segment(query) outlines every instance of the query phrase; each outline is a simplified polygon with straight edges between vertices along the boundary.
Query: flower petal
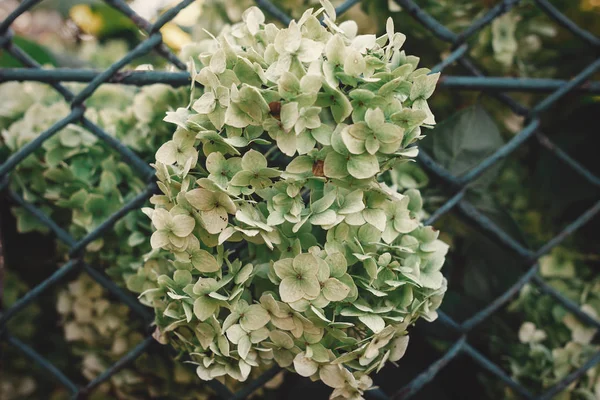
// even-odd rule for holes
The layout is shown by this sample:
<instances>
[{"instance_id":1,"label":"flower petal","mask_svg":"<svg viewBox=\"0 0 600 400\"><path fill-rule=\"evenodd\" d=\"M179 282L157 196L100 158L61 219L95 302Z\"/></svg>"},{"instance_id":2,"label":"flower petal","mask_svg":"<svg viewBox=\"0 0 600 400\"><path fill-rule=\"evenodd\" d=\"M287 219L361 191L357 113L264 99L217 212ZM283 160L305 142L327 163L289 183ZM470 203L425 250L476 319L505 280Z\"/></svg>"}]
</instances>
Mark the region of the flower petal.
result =
<instances>
[{"instance_id":1,"label":"flower petal","mask_svg":"<svg viewBox=\"0 0 600 400\"><path fill-rule=\"evenodd\" d=\"M218 305L215 300L205 296L201 296L195 300L193 310L195 315L200 321L204 321L211 317L218 309Z\"/></svg>"},{"instance_id":2,"label":"flower petal","mask_svg":"<svg viewBox=\"0 0 600 400\"><path fill-rule=\"evenodd\" d=\"M270 315L261 305L257 304L253 304L245 311L240 319L240 325L247 331L254 331L259 329L265 326L270 320Z\"/></svg>"},{"instance_id":3,"label":"flower petal","mask_svg":"<svg viewBox=\"0 0 600 400\"><path fill-rule=\"evenodd\" d=\"M338 280L334 278L329 278L325 283L323 289L323 295L327 300L332 301L341 301L346 298L350 291L350 288Z\"/></svg>"},{"instance_id":4,"label":"flower petal","mask_svg":"<svg viewBox=\"0 0 600 400\"><path fill-rule=\"evenodd\" d=\"M293 268L296 272L305 276L311 275L316 276L319 268L319 263L315 256L309 253L300 254L293 259Z\"/></svg>"},{"instance_id":5,"label":"flower petal","mask_svg":"<svg viewBox=\"0 0 600 400\"><path fill-rule=\"evenodd\" d=\"M306 357L304 352L300 352L302 353L297 354L293 362L294 368L298 374L304 377L309 377L315 374L318 370L318 364L312 360Z\"/></svg>"},{"instance_id":6,"label":"flower petal","mask_svg":"<svg viewBox=\"0 0 600 400\"><path fill-rule=\"evenodd\" d=\"M173 216L172 231L176 236L181 237L186 237L191 234L195 226L195 221L193 217L183 214Z\"/></svg>"},{"instance_id":7,"label":"flower petal","mask_svg":"<svg viewBox=\"0 0 600 400\"><path fill-rule=\"evenodd\" d=\"M279 293L282 300L287 303L291 303L302 299L304 295L304 291L302 285L302 281L297 279L294 275L294 277L285 277L281 282L279 288Z\"/></svg>"}]
</instances>

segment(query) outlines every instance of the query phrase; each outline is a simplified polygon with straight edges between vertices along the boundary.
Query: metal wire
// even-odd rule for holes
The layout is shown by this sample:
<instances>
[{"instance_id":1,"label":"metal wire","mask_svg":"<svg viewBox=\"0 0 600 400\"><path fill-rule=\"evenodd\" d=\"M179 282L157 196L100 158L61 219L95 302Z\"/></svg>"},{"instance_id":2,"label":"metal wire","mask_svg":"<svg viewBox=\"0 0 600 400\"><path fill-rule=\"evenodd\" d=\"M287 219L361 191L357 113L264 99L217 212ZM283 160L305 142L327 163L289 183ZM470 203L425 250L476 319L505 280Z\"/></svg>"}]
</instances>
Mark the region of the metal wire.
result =
<instances>
[{"instance_id":1,"label":"metal wire","mask_svg":"<svg viewBox=\"0 0 600 400\"><path fill-rule=\"evenodd\" d=\"M70 261L0 314L0 339L17 349L41 367L76 398L88 395L94 388L151 348L153 338L149 336L85 387L80 387L36 351L7 332L8 321L52 286L57 285L71 272L85 272L128 306L147 324L152 318L152 313L119 287L102 272L84 263L82 257L85 246L102 235L129 212L140 207L156 190L152 169L130 149L85 117L85 102L101 84L122 84L140 86L161 83L177 87L190 85L190 77L184 64L165 46L159 30L194 0L184 0L166 12L153 24L140 17L123 0L104 0L131 20L148 37L125 56L104 71L85 69L44 69L13 42L10 26L20 15L35 6L41 0L25 0L0 23L0 47L21 62L26 68L0 69L0 81L35 81L48 83L71 104L71 112L7 159L0 167L0 186L12 200L31 213L70 249ZM488 305L461 323L441 312L435 323L456 333L459 337L445 354L397 392L388 394L379 389L366 393L367 397L375 399L406 399L417 393L456 357L465 355L526 399L550 399L600 362L600 351L592 356L587 362L544 393L533 394L511 378L498 366L469 344L468 333L503 306L527 283L536 286L586 323L600 329L600 322L579 309L577 305L546 284L538 273L537 259L550 251L578 229L600 213L600 200L535 252L527 249L474 207L465 197L466 187L484 172L534 137L541 146L595 186L600 186L600 179L548 139L539 129L540 119L547 109L568 93L600 93L600 82L588 82L589 78L600 69L600 58L594 61L571 80L488 77L469 60L467 40L500 16L519 4L521 0L503 0L461 33L456 33L441 24L412 0L395 0L398 5L439 39L451 44L453 52L432 70L436 73L457 62L472 74L468 76L443 76L438 85L454 90L482 90L498 99L528 121L524 128L495 153L461 176L455 176L436 162L424 151L420 152L418 160L424 168L447 184L451 191L449 198L425 223L431 224L454 209L470 223L518 255L522 260L524 273L515 283ZM79 124L110 146L141 174L148 184L147 188L85 237L77 241L38 208L27 202L18 194L7 189L5 184L11 171L23 160L64 127L71 123ZM534 0L541 10L580 40L596 50L600 47L600 39L578 26L546 0ZM121 71L130 61L153 50L181 71L168 72L150 71ZM245 399L275 375L280 369L273 368L235 393L216 381L209 383L219 397L225 399ZM551 93L531 109L527 109L509 96L507 92ZM292 19L269 0L256 0L256 4L285 25ZM84 82L89 84L76 96L63 86L62 82ZM339 16L361 0L348 0L336 9Z\"/></svg>"}]
</instances>

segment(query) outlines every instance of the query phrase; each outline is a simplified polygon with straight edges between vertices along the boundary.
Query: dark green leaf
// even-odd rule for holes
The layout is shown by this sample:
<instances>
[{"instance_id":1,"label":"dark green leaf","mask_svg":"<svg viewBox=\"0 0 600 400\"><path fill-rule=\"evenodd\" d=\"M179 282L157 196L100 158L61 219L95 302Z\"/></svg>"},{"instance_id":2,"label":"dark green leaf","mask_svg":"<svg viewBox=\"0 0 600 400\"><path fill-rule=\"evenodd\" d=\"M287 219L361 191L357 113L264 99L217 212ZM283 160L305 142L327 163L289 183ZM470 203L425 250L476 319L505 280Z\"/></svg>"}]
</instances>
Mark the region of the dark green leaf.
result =
<instances>
[{"instance_id":1,"label":"dark green leaf","mask_svg":"<svg viewBox=\"0 0 600 400\"><path fill-rule=\"evenodd\" d=\"M43 65L48 65L57 66L56 60L49 50L42 46L21 36L15 36L13 39L13 43L23 50L37 62ZM23 67L22 63L16 59L5 50L1 48L0 53L0 67L11 68Z\"/></svg>"},{"instance_id":2,"label":"dark green leaf","mask_svg":"<svg viewBox=\"0 0 600 400\"><path fill-rule=\"evenodd\" d=\"M504 142L495 123L488 113L478 103L455 114L435 127L433 131L428 134L432 141L433 157L443 166L456 176L460 176L475 167L484 159L496 151ZM497 166L484 175L484 183L480 178L479 183L487 184L495 177L498 171Z\"/></svg>"}]
</instances>

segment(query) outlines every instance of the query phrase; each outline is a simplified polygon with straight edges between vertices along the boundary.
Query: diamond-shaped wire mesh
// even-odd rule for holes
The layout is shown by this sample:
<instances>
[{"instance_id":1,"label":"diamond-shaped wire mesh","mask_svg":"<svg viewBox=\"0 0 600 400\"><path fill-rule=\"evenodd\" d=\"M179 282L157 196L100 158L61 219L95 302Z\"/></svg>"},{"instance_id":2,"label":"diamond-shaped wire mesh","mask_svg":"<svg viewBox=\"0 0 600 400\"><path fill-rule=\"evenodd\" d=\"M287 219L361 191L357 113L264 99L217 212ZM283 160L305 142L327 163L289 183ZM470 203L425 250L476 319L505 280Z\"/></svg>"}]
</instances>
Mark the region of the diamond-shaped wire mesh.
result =
<instances>
[{"instance_id":1,"label":"diamond-shaped wire mesh","mask_svg":"<svg viewBox=\"0 0 600 400\"><path fill-rule=\"evenodd\" d=\"M23 13L38 4L41 0L25 0L0 23L0 47L28 68L0 69L0 81L36 81L48 83L71 104L71 112L32 141L10 156L0 167L0 182L12 200L30 212L52 231L58 239L70 248L70 261L0 314L0 339L15 347L50 374L70 392L73 398L81 398L151 348L153 338L149 336L85 387L80 387L42 356L8 332L5 326L12 317L73 271L84 271L121 301L128 305L145 323L152 320L152 313L110 280L104 273L82 261L82 254L87 245L102 235L129 212L140 207L156 191L153 169L132 151L86 117L84 103L103 83L117 83L141 86L164 82L175 87L189 85L189 78L185 64L174 55L163 42L159 29L195 0L185 0L161 15L154 24L139 16L123 0L104 0L131 20L147 37L124 57L102 72L91 70L43 69L12 40L11 24ZM461 32L454 33L436 20L412 0L395 0L402 8L437 38L451 44L451 53L431 71L439 72L455 62L469 72L470 76L443 76L439 84L452 90L473 89L482 90L501 101L517 114L525 118L524 128L507 143L462 176L454 176L422 150L417 159L425 169L446 183L450 191L448 201L437 209L425 223L432 224L454 209L462 218L514 252L528 268L514 284L487 306L464 321L459 323L441 311L434 325L455 332L458 338L442 356L396 393L385 393L379 389L367 392L367 397L377 399L405 399L417 393L453 360L460 356L466 356L524 398L550 399L600 362L600 351L592 356L587 362L544 393L532 393L516 381L469 343L467 334L501 308L526 284L531 284L550 296L589 326L600 328L600 322L580 310L579 306L548 285L538 274L538 258L551 250L600 212L600 199L592 206L536 251L528 250L469 202L466 197L467 186L530 139L536 138L539 144L596 187L600 187L600 178L551 142L540 130L541 114L567 94L576 91L600 94L600 82L588 82L589 78L600 69L600 57L568 81L541 79L524 79L487 77L468 56L468 40L493 21L519 4L521 0L503 0ZM35 206L26 202L18 193L6 189L10 172L23 160L64 127L72 123L79 124L118 152L147 181L147 188L85 237L76 240ZM546 0L535 0L536 5L550 18L598 53L600 39L576 25ZM121 73L121 69L133 60L153 50L182 72L141 71ZM234 394L218 381L209 383L218 396L224 399L244 399L271 379L279 370L273 368ZM529 110L507 95L509 91L551 93ZM286 24L292 19L268 0L256 0L256 4L273 17ZM69 81L89 83L81 92L74 94L60 83ZM339 16L361 0L348 0L336 9Z\"/></svg>"}]
</instances>

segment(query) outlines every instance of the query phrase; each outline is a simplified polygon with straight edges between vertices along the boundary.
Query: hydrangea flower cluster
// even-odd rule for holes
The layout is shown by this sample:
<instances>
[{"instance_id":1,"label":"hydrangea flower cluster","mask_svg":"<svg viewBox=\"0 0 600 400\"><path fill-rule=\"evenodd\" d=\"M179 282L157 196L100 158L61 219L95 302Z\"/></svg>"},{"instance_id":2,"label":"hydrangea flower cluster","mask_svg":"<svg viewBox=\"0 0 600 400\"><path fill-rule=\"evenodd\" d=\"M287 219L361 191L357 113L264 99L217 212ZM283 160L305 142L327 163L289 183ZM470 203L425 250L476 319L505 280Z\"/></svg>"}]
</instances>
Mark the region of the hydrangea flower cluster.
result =
<instances>
[{"instance_id":1,"label":"hydrangea flower cluster","mask_svg":"<svg viewBox=\"0 0 600 400\"><path fill-rule=\"evenodd\" d=\"M190 64L194 90L190 106L167 114L165 120L178 125L172 139L157 150L155 167L161 193L150 199L155 207L145 209L154 227L146 265L151 265L141 298L156 308L160 338L189 353L201 379L210 380L227 375L244 382L253 368L274 363L334 388L331 398L358 398L373 384L369 374L402 357L408 344L407 328L420 317L433 321L447 286L441 271L448 246L438 239L437 231L420 223L422 201L417 188L400 193L390 188L388 170L417 156L416 141L423 137L421 130L436 123L426 101L432 94L439 76L417 66L419 59L402 51L405 35L396 32L390 19L383 36L357 34L357 25L350 20L336 25L335 9L326 1L320 10L309 10L283 30L268 22L256 6L244 12L242 22L223 30L209 48L187 48L187 54L198 52Z\"/></svg>"}]
</instances>

